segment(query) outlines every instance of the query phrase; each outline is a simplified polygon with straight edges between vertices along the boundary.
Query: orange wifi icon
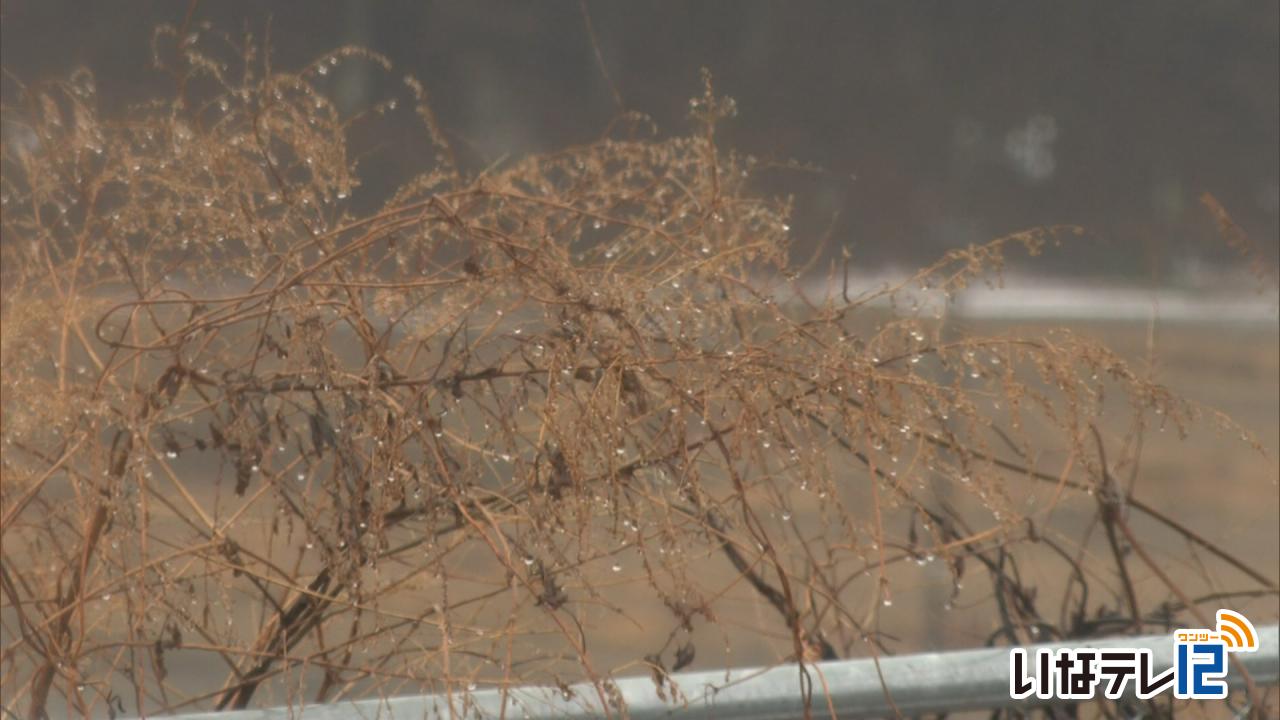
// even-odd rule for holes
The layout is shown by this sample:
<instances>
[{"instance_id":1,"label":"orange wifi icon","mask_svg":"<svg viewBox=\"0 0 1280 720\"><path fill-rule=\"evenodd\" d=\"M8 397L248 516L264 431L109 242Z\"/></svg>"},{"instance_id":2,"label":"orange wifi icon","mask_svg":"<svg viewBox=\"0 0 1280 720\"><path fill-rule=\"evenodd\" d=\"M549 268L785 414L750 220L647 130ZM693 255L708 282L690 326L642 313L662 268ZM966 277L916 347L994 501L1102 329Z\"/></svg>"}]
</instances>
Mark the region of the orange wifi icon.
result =
<instances>
[{"instance_id":1,"label":"orange wifi icon","mask_svg":"<svg viewBox=\"0 0 1280 720\"><path fill-rule=\"evenodd\" d=\"M1251 622L1244 616L1229 610L1219 609L1217 613L1217 628L1220 638L1230 651L1238 651L1251 652L1258 650L1258 637L1255 629Z\"/></svg>"}]
</instances>

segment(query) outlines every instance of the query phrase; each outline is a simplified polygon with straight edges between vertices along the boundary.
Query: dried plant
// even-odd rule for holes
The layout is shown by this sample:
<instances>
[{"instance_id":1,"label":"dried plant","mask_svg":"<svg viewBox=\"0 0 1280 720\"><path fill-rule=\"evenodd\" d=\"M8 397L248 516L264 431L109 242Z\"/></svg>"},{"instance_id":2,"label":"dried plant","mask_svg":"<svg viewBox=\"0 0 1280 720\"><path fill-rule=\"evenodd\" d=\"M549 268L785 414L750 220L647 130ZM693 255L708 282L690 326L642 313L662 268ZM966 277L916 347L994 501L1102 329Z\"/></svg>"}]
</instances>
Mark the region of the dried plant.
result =
<instances>
[{"instance_id":1,"label":"dried plant","mask_svg":"<svg viewBox=\"0 0 1280 720\"><path fill-rule=\"evenodd\" d=\"M1132 495L1117 471L1137 473L1131 441L1150 425L1184 430L1202 413L1098 345L1063 331L1036 337L967 335L911 304L919 287L950 295L997 277L1010 248L1034 252L1079 232L1075 227L1040 228L950 253L903 284L860 295L806 296L791 258L788 202L753 191L762 163L718 146L716 127L734 108L705 82L689 136L658 139L641 117L628 116L602 141L473 173L460 168L419 83L358 115L343 117L322 81L341 62L390 64L368 51L341 49L293 73L273 68L256 43L164 28L156 36L156 62L175 77L175 94L116 119L100 117L91 73L36 88L11 83L3 164L3 675L5 707L14 715L151 713L441 691L462 714L468 688L590 680L610 708L612 675L652 672L661 690L670 672L696 662L722 666L714 645L766 644L779 662L893 652L895 629L881 624L903 568L935 563L952 577L954 601L971 578L974 608L996 628L992 643L1078 637L1196 622L1208 601L1183 588L1135 526L1177 535L1208 562L1236 573L1245 593L1275 596L1275 582ZM422 172L376 204L363 194L353 136L413 107L429 147ZM1053 526L1049 511L1067 503L1087 507L1106 537L1074 539ZM1060 600L1038 597L1026 563L1046 563L1067 580ZM1128 443L1113 451L1102 410L1130 418ZM609 644L618 627L643 627L648 646Z\"/></svg>"}]
</instances>

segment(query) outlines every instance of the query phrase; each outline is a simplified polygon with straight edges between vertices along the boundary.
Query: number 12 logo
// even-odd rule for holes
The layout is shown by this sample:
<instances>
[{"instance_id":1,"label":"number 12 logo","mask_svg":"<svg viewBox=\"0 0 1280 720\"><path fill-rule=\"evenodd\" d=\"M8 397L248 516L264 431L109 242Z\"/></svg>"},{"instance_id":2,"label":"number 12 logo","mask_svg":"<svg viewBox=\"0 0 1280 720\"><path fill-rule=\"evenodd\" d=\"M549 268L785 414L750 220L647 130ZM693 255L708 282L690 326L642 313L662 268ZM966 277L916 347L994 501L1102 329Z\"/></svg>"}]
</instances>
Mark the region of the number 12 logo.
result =
<instances>
[{"instance_id":1,"label":"number 12 logo","mask_svg":"<svg viewBox=\"0 0 1280 720\"><path fill-rule=\"evenodd\" d=\"M1189 629L1178 630L1175 634L1177 645L1175 697L1187 699L1221 699L1227 697L1228 687L1225 678L1227 670L1227 652L1255 652L1258 648L1258 635L1251 622L1242 615L1221 608L1217 613L1217 630Z\"/></svg>"}]
</instances>

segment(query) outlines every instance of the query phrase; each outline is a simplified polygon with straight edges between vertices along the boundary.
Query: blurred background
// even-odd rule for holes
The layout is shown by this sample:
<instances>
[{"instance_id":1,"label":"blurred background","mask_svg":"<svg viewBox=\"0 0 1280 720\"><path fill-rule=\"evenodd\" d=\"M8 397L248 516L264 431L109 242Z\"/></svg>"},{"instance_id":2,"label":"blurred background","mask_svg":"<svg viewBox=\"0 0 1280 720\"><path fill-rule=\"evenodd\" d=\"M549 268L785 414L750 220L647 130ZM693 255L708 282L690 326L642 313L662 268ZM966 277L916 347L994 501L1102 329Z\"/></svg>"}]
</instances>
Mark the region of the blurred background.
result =
<instances>
[{"instance_id":1,"label":"blurred background","mask_svg":"<svg viewBox=\"0 0 1280 720\"><path fill-rule=\"evenodd\" d=\"M1198 197L1211 192L1256 245L1273 273L1280 253L1280 4L1273 2L1141 2L823 3L723 2L379 2L297 0L271 3L236 1L198 4L192 16L221 32L269 35L277 66L297 68L336 46L355 43L386 54L397 66L392 74L349 63L332 74L335 95L352 110L400 91L401 74L412 73L426 84L439 119L471 168L598 138L623 108L649 114L663 136L688 132L688 99L700 92L699 68L711 69L719 92L736 98L740 115L725 127L726 144L764 159L816 168L777 173L776 188L795 194L798 251L830 229L833 253L847 246L861 271L915 266L949 249L1034 225L1074 222L1092 231L1074 247L1036 260L1035 271L1065 276L1106 276L1176 285L1216 284L1239 257L1224 244ZM94 70L105 110L162 95L172 82L151 67L150 34L159 23L183 24L187 2L84 3L73 0L8 0L2 5L4 70L26 82L62 76L81 64ZM415 171L423 160L412 153L387 153L365 172L393 177Z\"/></svg>"},{"instance_id":2,"label":"blurred background","mask_svg":"<svg viewBox=\"0 0 1280 720\"><path fill-rule=\"evenodd\" d=\"M396 67L389 75L368 63L344 62L327 76L335 99L349 113L404 92L404 73L422 80L445 132L469 171L600 138L623 111L645 112L663 137L690 132L689 99L701 93L700 68L712 71L717 93L735 98L739 115L723 126L723 145L777 164L760 190L795 195L795 257L806 259L826 236L825 256L838 266L845 249L860 283L872 284L930 261L948 250L1034 226L1062 223L1084 226L1087 234L1014 268L1003 293L978 288L959 300L948 320L987 332L1024 332L1062 324L1100 339L1184 396L1222 410L1255 433L1266 454L1252 452L1235 437L1204 428L1188 440L1152 433L1144 454L1141 495L1273 578L1279 573L1280 340L1275 279L1280 258L1280 2L981 2L977 3L699 2L378 2L295 0L268 3L226 0L197 4L190 22L269 39L274 66L297 69L337 46L353 43L387 55ZM70 0L4 0L0 5L5 102L13 102L15 84L62 78L78 66L92 68L105 116L172 92L172 79L152 68L151 34L157 24L184 25L191 6L184 2L87 3ZM362 194L370 204L433 158L425 146L385 148L361 160ZM918 581L925 591L890 611L924 627L922 647L973 646L988 634L985 626L945 640L932 624L950 583L941 575ZM1249 242L1246 254L1228 245L1200 196L1214 196ZM744 640L740 662L766 662L775 654L764 639ZM1257 623L1273 622L1279 610L1272 596L1241 608ZM622 658L643 639L644 629L620 628L614 640ZM409 112L393 122L417 125Z\"/></svg>"}]
</instances>

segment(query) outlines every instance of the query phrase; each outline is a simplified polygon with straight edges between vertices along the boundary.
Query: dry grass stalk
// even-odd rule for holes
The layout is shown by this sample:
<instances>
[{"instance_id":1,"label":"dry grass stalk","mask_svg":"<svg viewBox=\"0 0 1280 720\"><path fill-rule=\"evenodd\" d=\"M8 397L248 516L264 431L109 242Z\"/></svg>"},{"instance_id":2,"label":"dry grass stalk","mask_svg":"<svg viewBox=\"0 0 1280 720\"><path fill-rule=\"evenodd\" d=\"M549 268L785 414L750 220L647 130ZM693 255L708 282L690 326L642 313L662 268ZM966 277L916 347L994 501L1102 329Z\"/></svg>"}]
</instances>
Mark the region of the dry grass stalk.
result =
<instances>
[{"instance_id":1,"label":"dry grass stalk","mask_svg":"<svg viewBox=\"0 0 1280 720\"><path fill-rule=\"evenodd\" d=\"M1097 420L1110 396L1133 416L1183 431L1199 412L1101 347L1065 332L1039 337L969 336L905 308L916 285L952 292L997 275L1011 246L1035 252L1077 230L1045 227L951 253L904 285L853 298L807 299L792 287L787 203L752 192L756 161L717 146L715 127L734 107L710 87L692 103L695 133L666 140L635 132L471 175L460 169L416 81L406 90L434 150L426 171L372 207L361 186L350 133L397 111L394 99L344 118L324 90L324 77L340 62L388 63L377 55L345 48L293 73L270 67L259 48L205 32L201 41L158 32L157 60L176 77L175 98L137 108L122 120L99 117L91 74L13 92L3 116L14 132L3 157L3 679L6 708L19 715L159 712L449 689L462 711L467 686L591 679L606 699L612 673L653 671L657 681L694 661L698 629L719 624L728 644L746 632L723 621L744 596L762 608L752 632L775 639L779 660L842 657L891 649L879 617L894 598L894 568L938 561L960 589L975 574L998 640L1023 642L1192 622L1200 606L1180 590L1137 592L1132 574L1150 575L1131 516L1171 529L1220 567L1235 567L1244 592L1275 593L1275 582L1125 492L1112 477ZM1087 554L1048 524L1053 505L1093 494L1111 555ZM1059 602L1036 596L1017 560L1027 546L1049 547L1073 579ZM596 654L615 627L646 623L657 640L622 663L602 664ZM218 669L181 680L171 671L179 661ZM1039 484L1041 503L1030 508L1018 500ZM656 596L666 618L637 609Z\"/></svg>"}]
</instances>

